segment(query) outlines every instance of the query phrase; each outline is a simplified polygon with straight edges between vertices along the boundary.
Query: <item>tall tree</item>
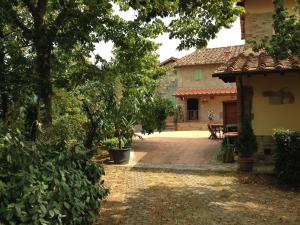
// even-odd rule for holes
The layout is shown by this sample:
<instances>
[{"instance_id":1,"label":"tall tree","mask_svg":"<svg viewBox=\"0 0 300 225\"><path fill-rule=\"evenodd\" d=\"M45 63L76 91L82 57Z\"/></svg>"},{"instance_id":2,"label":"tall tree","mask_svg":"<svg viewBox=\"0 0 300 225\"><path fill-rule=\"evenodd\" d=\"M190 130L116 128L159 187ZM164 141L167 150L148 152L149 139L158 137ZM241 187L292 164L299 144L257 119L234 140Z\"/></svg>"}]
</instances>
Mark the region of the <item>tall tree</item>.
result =
<instances>
[{"instance_id":1,"label":"tall tree","mask_svg":"<svg viewBox=\"0 0 300 225\"><path fill-rule=\"evenodd\" d=\"M45 110L43 118L43 122L46 126L50 126L52 121L52 91L53 93L52 61L53 51L58 48L70 51L78 42L87 49L91 51L94 47L93 43L97 42L101 40L108 41L112 40L117 46L125 45L122 39L127 38L128 34L154 38L160 33L164 31L170 32L170 38L177 38L182 39L178 49L194 47L192 46L202 47L206 45L208 40L215 37L222 27L229 27L239 14L240 9L234 5L239 0L195 0L191 1L181 0L172 1L160 0L91 0L87 1L77 0L0 0L0 9L8 22L9 25L12 29L21 33L22 38L32 45L32 51L35 57L35 72L37 76L38 97ZM137 17L131 23L127 23L118 16L113 13L113 4L119 5L122 10L134 9L137 13ZM151 26L155 27L155 32L141 31L140 27ZM172 19L170 24L164 24L160 19L168 16Z\"/></svg>"},{"instance_id":2,"label":"tall tree","mask_svg":"<svg viewBox=\"0 0 300 225\"><path fill-rule=\"evenodd\" d=\"M45 115L42 120L47 127L52 124L52 92L53 92L51 72L51 56L54 48L58 47L67 48L71 48L75 43L79 41L88 45L94 40L91 32L96 30L96 26L99 24L105 25L103 21L111 14L111 4L107 1L70 1L64 0L56 1L40 0L36 1L30 0L18 0L14 1L6 0L1 0L0 3L2 11L5 16L10 23L11 27L22 32L22 37L32 44L35 55L35 70L38 76L38 96L45 108Z\"/></svg>"}]
</instances>

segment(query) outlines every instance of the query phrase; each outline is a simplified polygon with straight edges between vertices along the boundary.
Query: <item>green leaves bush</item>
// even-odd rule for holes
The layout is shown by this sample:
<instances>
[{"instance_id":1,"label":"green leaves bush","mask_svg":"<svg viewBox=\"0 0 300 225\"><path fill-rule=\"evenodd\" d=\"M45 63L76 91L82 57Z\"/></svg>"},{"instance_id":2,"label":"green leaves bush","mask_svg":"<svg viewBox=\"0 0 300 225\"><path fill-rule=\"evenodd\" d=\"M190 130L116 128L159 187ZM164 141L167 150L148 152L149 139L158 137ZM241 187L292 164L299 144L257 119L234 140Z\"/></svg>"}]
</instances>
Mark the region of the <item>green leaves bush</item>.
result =
<instances>
[{"instance_id":1,"label":"green leaves bush","mask_svg":"<svg viewBox=\"0 0 300 225\"><path fill-rule=\"evenodd\" d=\"M277 148L275 157L275 167L276 175L280 184L296 185L300 185L300 131L280 130L276 130L273 136L274 136L275 140L277 144Z\"/></svg>"},{"instance_id":2,"label":"green leaves bush","mask_svg":"<svg viewBox=\"0 0 300 225\"><path fill-rule=\"evenodd\" d=\"M0 136L0 224L81 224L91 224L98 214L101 200L108 193L99 180L104 173L103 168L98 166L90 160L94 151L85 149L82 145L68 145L64 142L54 143L28 142L24 142L20 133L11 132Z\"/></svg>"}]
</instances>

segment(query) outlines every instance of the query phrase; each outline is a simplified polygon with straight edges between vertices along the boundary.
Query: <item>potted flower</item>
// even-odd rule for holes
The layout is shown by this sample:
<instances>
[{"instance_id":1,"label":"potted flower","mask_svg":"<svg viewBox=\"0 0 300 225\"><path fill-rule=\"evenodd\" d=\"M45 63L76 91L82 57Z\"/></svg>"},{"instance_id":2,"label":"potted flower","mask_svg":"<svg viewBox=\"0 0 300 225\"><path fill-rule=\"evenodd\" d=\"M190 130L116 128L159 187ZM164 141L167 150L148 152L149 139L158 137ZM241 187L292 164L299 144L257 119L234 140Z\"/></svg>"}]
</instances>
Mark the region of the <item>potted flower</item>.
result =
<instances>
[{"instance_id":1,"label":"potted flower","mask_svg":"<svg viewBox=\"0 0 300 225\"><path fill-rule=\"evenodd\" d=\"M253 155L257 150L257 145L256 138L255 136L252 128L250 119L246 118L243 121L239 134L237 142L237 148L239 156L238 163L239 161L239 170L247 172L252 171L254 163L254 159Z\"/></svg>"},{"instance_id":2,"label":"potted flower","mask_svg":"<svg viewBox=\"0 0 300 225\"><path fill-rule=\"evenodd\" d=\"M213 110L208 110L208 119L211 124L212 122L213 121L215 116Z\"/></svg>"}]
</instances>

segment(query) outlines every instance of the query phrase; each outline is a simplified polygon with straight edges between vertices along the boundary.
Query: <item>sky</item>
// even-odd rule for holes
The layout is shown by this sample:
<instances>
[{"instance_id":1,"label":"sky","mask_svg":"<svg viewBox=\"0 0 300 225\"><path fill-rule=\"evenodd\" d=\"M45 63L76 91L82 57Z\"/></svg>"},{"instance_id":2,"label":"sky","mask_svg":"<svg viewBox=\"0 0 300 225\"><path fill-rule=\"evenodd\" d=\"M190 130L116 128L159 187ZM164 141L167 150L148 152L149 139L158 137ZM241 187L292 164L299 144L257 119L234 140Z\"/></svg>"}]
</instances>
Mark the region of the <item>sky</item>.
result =
<instances>
[{"instance_id":1,"label":"sky","mask_svg":"<svg viewBox=\"0 0 300 225\"><path fill-rule=\"evenodd\" d=\"M168 34L164 34L157 37L154 41L161 44L160 48L156 51L159 56L159 59L161 62L171 57L179 58L184 56L195 51L195 47L188 50L179 51L176 49L180 42L180 40L176 39L169 40ZM234 45L240 45L245 43L242 39L241 41L240 23L238 19L230 29L222 29L218 34L216 39L209 41L208 46L206 46L210 48L217 47L222 47ZM113 43L111 42L103 43L105 42L95 43L96 51L95 49L94 54L98 54L105 59L109 61L112 57L112 53L111 51L113 47ZM118 9L117 6L114 6L116 13L124 19L131 20L135 17L135 13L133 11L129 12L123 12ZM92 54L92 59L94 58Z\"/></svg>"}]
</instances>

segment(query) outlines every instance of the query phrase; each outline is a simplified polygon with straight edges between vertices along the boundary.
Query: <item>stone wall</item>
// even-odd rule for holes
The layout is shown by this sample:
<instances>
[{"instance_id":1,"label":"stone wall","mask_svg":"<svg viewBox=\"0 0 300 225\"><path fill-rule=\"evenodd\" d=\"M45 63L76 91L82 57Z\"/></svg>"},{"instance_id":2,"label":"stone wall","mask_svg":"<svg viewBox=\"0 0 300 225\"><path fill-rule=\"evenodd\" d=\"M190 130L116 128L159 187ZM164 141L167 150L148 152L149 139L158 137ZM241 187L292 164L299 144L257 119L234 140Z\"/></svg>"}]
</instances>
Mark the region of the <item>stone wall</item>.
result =
<instances>
[{"instance_id":1,"label":"stone wall","mask_svg":"<svg viewBox=\"0 0 300 225\"><path fill-rule=\"evenodd\" d=\"M221 79L215 78L212 77L212 74L217 70L220 65L221 64L215 64L213 65L209 65L189 66L177 68L176 67L177 72L178 82L178 88L202 88L223 87L235 87L235 84L228 83L224 83ZM201 71L202 78L199 80L195 80L195 72L197 69Z\"/></svg>"},{"instance_id":2,"label":"stone wall","mask_svg":"<svg viewBox=\"0 0 300 225\"><path fill-rule=\"evenodd\" d=\"M256 138L258 145L258 149L256 153L255 154L256 162L260 163L260 162L273 164L274 162L274 155L276 147L276 145L275 141L272 136L256 136Z\"/></svg>"},{"instance_id":3,"label":"stone wall","mask_svg":"<svg viewBox=\"0 0 300 225\"><path fill-rule=\"evenodd\" d=\"M201 122L179 122L181 123L177 123L177 130L180 131L185 131L202 130L208 130L207 125L207 123Z\"/></svg>"}]
</instances>

